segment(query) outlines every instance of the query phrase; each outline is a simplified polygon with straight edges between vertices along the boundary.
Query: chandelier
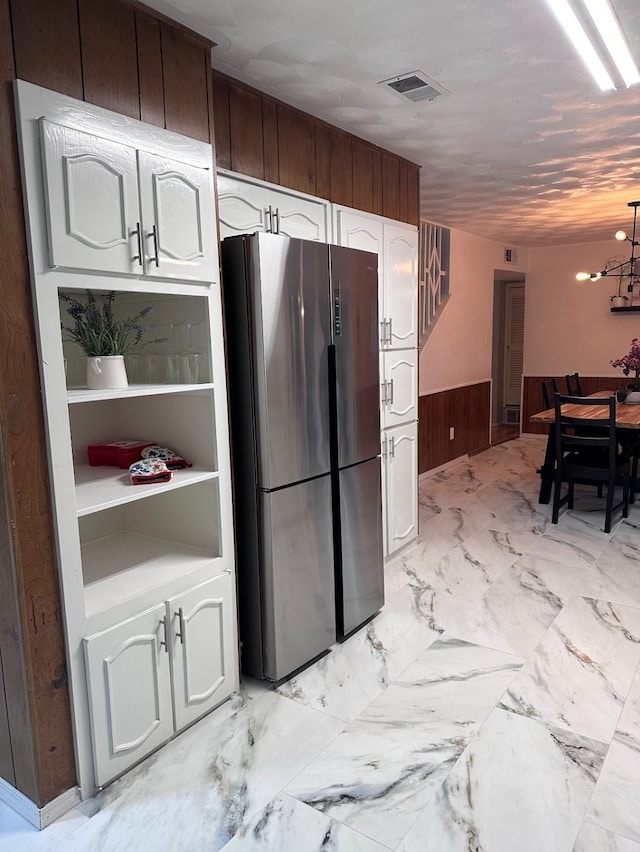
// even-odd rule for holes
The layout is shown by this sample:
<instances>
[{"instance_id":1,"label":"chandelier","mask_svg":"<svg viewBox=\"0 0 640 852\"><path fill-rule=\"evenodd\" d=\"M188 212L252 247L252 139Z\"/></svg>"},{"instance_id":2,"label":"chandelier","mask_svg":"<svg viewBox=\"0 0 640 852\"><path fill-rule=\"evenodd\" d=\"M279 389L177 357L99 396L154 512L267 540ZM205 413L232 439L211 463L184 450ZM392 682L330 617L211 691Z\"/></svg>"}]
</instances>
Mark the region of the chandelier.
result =
<instances>
[{"instance_id":1,"label":"chandelier","mask_svg":"<svg viewBox=\"0 0 640 852\"><path fill-rule=\"evenodd\" d=\"M636 247L640 244L636 237L637 213L640 201L631 201L627 206L633 208L633 218L632 237L628 237L625 231L619 229L615 235L615 239L621 241L629 241L631 245L631 255L628 259L614 265L608 265L599 272L578 272L575 277L579 281L597 281L606 276L616 275L619 279L618 295L621 295L623 279L628 278L627 291L633 293L634 284L640 286L640 258L635 255Z\"/></svg>"}]
</instances>

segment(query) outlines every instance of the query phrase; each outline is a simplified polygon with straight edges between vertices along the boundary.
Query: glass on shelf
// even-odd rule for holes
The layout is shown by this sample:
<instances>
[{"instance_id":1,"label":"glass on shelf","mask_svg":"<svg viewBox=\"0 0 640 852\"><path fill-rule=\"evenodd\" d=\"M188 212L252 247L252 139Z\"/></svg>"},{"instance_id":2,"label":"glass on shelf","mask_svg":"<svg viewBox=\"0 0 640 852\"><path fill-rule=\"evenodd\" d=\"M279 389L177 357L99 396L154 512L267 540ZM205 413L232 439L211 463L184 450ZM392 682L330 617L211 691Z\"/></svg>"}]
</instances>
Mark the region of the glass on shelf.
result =
<instances>
[{"instance_id":1,"label":"glass on shelf","mask_svg":"<svg viewBox=\"0 0 640 852\"><path fill-rule=\"evenodd\" d=\"M176 325L180 327L175 330L180 332L178 339L180 343L177 353L178 357L178 362L179 380L184 383L189 384L195 384L203 381L203 354L195 348L194 337L194 330L203 324L199 322L184 322Z\"/></svg>"}]
</instances>

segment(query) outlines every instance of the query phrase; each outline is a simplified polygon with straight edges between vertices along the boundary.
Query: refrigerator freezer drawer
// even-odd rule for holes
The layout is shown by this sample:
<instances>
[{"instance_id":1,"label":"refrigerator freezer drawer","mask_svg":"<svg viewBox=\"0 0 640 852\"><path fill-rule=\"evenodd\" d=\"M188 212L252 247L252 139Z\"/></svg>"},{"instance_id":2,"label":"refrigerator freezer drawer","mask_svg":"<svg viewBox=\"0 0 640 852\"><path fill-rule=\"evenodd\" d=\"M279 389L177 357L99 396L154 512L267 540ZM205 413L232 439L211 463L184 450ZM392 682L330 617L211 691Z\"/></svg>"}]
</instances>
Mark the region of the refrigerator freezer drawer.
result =
<instances>
[{"instance_id":1,"label":"refrigerator freezer drawer","mask_svg":"<svg viewBox=\"0 0 640 852\"><path fill-rule=\"evenodd\" d=\"M264 676L272 680L280 680L327 649L336 639L331 477L328 475L273 492L258 492L262 552L263 634L263 654Z\"/></svg>"},{"instance_id":2,"label":"refrigerator freezer drawer","mask_svg":"<svg viewBox=\"0 0 640 852\"><path fill-rule=\"evenodd\" d=\"M342 600L338 599L338 626L342 635L347 635L378 611L384 603L384 580L381 493L381 461L379 457L339 471L340 513L342 564Z\"/></svg>"}]
</instances>

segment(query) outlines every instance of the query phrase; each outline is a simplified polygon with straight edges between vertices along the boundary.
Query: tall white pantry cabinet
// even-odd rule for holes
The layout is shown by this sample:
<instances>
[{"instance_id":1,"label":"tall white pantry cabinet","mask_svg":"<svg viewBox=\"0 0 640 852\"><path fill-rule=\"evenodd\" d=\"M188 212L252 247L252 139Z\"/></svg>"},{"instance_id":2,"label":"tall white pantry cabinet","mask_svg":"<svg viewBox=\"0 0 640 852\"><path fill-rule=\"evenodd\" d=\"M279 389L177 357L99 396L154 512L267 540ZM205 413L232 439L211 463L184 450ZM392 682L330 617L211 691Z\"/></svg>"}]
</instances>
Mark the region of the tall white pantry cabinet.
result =
<instances>
[{"instance_id":1,"label":"tall white pantry cabinet","mask_svg":"<svg viewBox=\"0 0 640 852\"><path fill-rule=\"evenodd\" d=\"M27 228L41 368L55 527L69 665L69 675L80 791L85 798L221 702L239 687L233 530L226 386L211 146L17 80L16 87ZM147 376L125 389L94 391L82 387L84 356L76 345L63 343L60 326L68 318L59 293L83 300L86 288L101 293L116 291L115 310L128 317L150 303L156 308L148 321L163 331L189 328L188 351L197 348L200 370L196 380L168 374ZM128 439L151 441L175 450L192 464L164 483L131 485L127 470L87 464L87 444ZM172 335L161 358L179 357Z\"/></svg>"},{"instance_id":2,"label":"tall white pantry cabinet","mask_svg":"<svg viewBox=\"0 0 640 852\"><path fill-rule=\"evenodd\" d=\"M390 557L415 540L418 530L417 487L418 468L417 451L417 387L418 232L415 226L345 207L222 170L217 173L220 237L256 231L280 233L288 236L334 243L376 253L379 259L379 332L381 391L380 402L384 547L386 556Z\"/></svg>"}]
</instances>

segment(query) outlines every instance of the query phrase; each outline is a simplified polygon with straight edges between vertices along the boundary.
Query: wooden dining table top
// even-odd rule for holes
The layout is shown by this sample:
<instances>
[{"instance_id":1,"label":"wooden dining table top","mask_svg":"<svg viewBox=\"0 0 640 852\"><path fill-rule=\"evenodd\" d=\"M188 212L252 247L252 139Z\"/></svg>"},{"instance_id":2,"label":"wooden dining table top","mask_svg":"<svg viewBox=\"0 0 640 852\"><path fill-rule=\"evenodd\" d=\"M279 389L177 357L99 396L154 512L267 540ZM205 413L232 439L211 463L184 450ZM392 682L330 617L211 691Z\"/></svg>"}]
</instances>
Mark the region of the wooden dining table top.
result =
<instances>
[{"instance_id":1,"label":"wooden dining table top","mask_svg":"<svg viewBox=\"0 0 640 852\"><path fill-rule=\"evenodd\" d=\"M616 406L616 428L640 429L640 404L627 404L618 402ZM607 419L609 412L608 405L598 406L585 406L564 404L561 409L567 415L596 421L600 419ZM551 424L555 422L555 412L554 407L530 416L530 421ZM608 400L609 395L598 392L591 395L587 398L600 398Z\"/></svg>"}]
</instances>

